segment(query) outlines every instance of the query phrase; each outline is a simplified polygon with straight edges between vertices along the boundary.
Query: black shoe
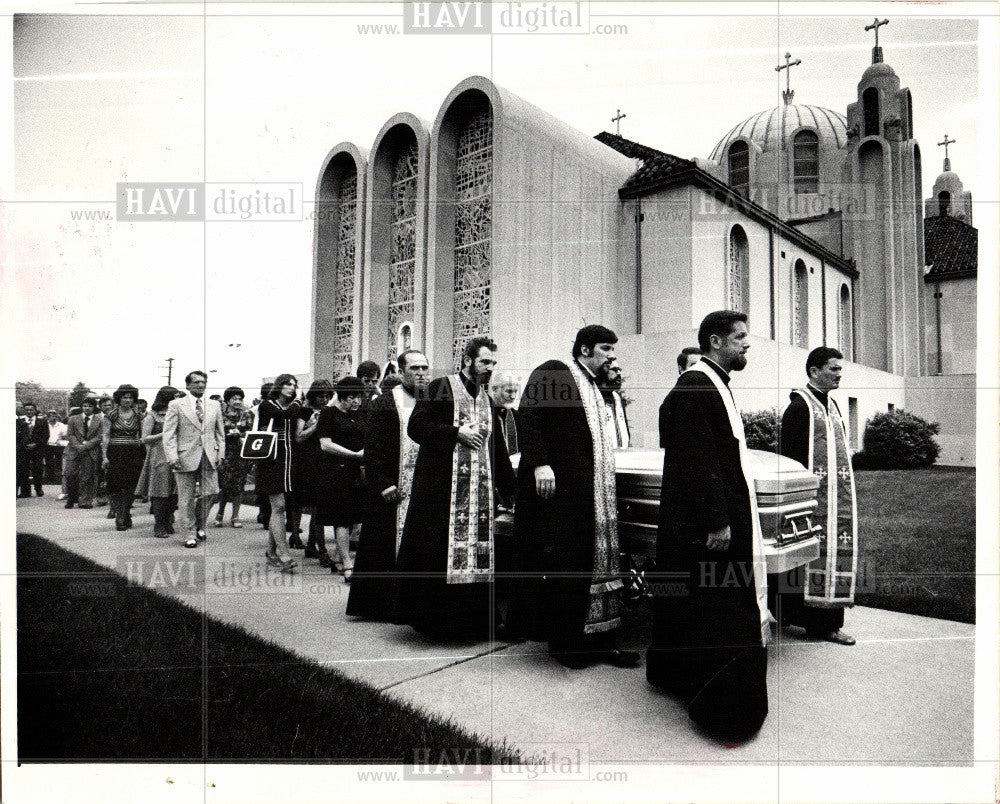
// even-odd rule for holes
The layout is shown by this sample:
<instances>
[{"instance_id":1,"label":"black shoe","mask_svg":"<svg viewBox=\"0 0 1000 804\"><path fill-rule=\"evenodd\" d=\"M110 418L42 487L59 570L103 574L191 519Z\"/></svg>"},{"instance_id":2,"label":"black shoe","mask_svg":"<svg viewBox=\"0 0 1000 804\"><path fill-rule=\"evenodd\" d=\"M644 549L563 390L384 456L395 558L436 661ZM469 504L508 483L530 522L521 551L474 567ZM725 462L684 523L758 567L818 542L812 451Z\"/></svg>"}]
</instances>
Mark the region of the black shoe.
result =
<instances>
[{"instance_id":1,"label":"black shoe","mask_svg":"<svg viewBox=\"0 0 1000 804\"><path fill-rule=\"evenodd\" d=\"M75 506L73 502L66 502L64 507L67 509L71 509Z\"/></svg>"},{"instance_id":2,"label":"black shoe","mask_svg":"<svg viewBox=\"0 0 1000 804\"><path fill-rule=\"evenodd\" d=\"M79 504L78 508L83 509L88 509L88 510L93 508L93 504Z\"/></svg>"},{"instance_id":3,"label":"black shoe","mask_svg":"<svg viewBox=\"0 0 1000 804\"><path fill-rule=\"evenodd\" d=\"M333 563L332 558L326 553L318 553L317 556L319 563L321 567L328 568L332 567Z\"/></svg>"},{"instance_id":4,"label":"black shoe","mask_svg":"<svg viewBox=\"0 0 1000 804\"><path fill-rule=\"evenodd\" d=\"M29 490L28 492L21 492L17 494L17 498L31 498L31 494Z\"/></svg>"},{"instance_id":5,"label":"black shoe","mask_svg":"<svg viewBox=\"0 0 1000 804\"><path fill-rule=\"evenodd\" d=\"M44 493L43 489L39 487L39 488L36 489L36 496L40 497L44 497Z\"/></svg>"},{"instance_id":6,"label":"black shoe","mask_svg":"<svg viewBox=\"0 0 1000 804\"><path fill-rule=\"evenodd\" d=\"M175 535L175 530L172 522L165 525L165 530L167 534L171 535Z\"/></svg>"},{"instance_id":7,"label":"black shoe","mask_svg":"<svg viewBox=\"0 0 1000 804\"><path fill-rule=\"evenodd\" d=\"M288 545L290 549L303 550L305 549L305 544L301 540L297 534L293 533L288 540Z\"/></svg>"},{"instance_id":8,"label":"black shoe","mask_svg":"<svg viewBox=\"0 0 1000 804\"><path fill-rule=\"evenodd\" d=\"M118 521L116 521L116 530L119 531L124 531L128 529L124 522Z\"/></svg>"},{"instance_id":9,"label":"black shoe","mask_svg":"<svg viewBox=\"0 0 1000 804\"><path fill-rule=\"evenodd\" d=\"M196 537L198 541L206 541L206 534L204 529L197 529L196 533Z\"/></svg>"},{"instance_id":10,"label":"black shoe","mask_svg":"<svg viewBox=\"0 0 1000 804\"><path fill-rule=\"evenodd\" d=\"M593 656L589 651L574 651L570 652L564 651L550 651L550 655L565 667L572 669L583 669L589 666L592 662Z\"/></svg>"},{"instance_id":11,"label":"black shoe","mask_svg":"<svg viewBox=\"0 0 1000 804\"><path fill-rule=\"evenodd\" d=\"M106 516L106 519L116 519L116 515L114 511L114 510L109 509L109 510Z\"/></svg>"},{"instance_id":12,"label":"black shoe","mask_svg":"<svg viewBox=\"0 0 1000 804\"><path fill-rule=\"evenodd\" d=\"M320 554L315 548L307 545L304 549L304 558L319 558Z\"/></svg>"},{"instance_id":13,"label":"black shoe","mask_svg":"<svg viewBox=\"0 0 1000 804\"><path fill-rule=\"evenodd\" d=\"M596 654L596 658L600 661L619 668L629 668L638 666L641 661L641 657L638 652L626 651L615 649L607 651L601 651Z\"/></svg>"}]
</instances>

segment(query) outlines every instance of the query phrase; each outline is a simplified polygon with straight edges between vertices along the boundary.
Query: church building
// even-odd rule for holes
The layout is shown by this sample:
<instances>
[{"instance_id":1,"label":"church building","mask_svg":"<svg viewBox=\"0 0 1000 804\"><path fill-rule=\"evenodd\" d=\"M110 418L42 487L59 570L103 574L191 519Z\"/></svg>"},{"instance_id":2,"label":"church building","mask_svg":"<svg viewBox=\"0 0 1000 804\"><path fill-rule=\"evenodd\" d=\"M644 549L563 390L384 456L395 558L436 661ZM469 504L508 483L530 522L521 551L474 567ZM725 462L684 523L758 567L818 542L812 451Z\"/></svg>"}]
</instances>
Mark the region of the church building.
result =
<instances>
[{"instance_id":1,"label":"church building","mask_svg":"<svg viewBox=\"0 0 1000 804\"><path fill-rule=\"evenodd\" d=\"M913 136L913 99L876 46L846 113L795 103L789 86L780 105L737 124L702 158L687 159L605 132L591 138L481 76L466 78L448 94L432 124L404 111L387 120L369 150L345 141L331 150L321 168L317 189L313 292L312 373L317 378L347 373L365 358L383 363L411 346L423 349L436 373L454 371L467 338L488 333L499 343L499 367L523 377L546 358L568 355L574 334L585 323L602 323L617 331L634 445L656 447L657 407L676 379L675 355L696 342L697 327L706 313L725 308L747 312L752 345L749 366L732 383L742 409L784 408L791 388L803 384L806 354L819 345L835 346L845 354L844 382L836 396L849 425L851 446L859 450L865 421L877 412L900 407L941 424L942 462L974 464L975 244L971 239L971 201L947 163L924 210L920 148Z\"/></svg>"}]
</instances>

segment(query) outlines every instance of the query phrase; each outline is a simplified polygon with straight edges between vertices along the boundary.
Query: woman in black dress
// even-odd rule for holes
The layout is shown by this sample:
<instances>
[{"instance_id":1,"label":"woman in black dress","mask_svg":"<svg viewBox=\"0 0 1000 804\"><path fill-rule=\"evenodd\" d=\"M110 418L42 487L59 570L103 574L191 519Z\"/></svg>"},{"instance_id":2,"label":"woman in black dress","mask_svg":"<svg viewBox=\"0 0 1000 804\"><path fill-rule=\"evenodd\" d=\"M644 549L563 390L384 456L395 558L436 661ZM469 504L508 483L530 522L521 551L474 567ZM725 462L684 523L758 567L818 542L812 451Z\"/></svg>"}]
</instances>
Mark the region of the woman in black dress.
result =
<instances>
[{"instance_id":1,"label":"woman in black dress","mask_svg":"<svg viewBox=\"0 0 1000 804\"><path fill-rule=\"evenodd\" d=\"M364 386L357 377L348 375L336 382L334 402L322 411L318 431L320 447L325 457L321 481L322 487L316 490L319 514L324 525L333 525L344 581L349 584L353 573L353 558L350 552L350 538L357 539L363 517L365 493L363 487L362 467L364 440L364 429L355 415L361 404ZM335 565L331 570L336 573L338 569Z\"/></svg>"},{"instance_id":2,"label":"woman in black dress","mask_svg":"<svg viewBox=\"0 0 1000 804\"><path fill-rule=\"evenodd\" d=\"M310 509L308 540L304 547L305 557L318 559L322 567L330 567L332 563L325 544L325 528L317 512L317 490L322 487L317 483L323 462L323 455L319 443L318 427L321 412L329 403L333 395L333 385L328 380L320 379L313 382L306 394L306 404L313 416L307 421L300 419L297 423L296 446L293 468L293 479L297 485L294 493L299 505L299 519L294 522L297 526L304 508ZM290 547L297 548L292 540L298 538L293 529L293 536L289 539Z\"/></svg>"},{"instance_id":3,"label":"woman in black dress","mask_svg":"<svg viewBox=\"0 0 1000 804\"><path fill-rule=\"evenodd\" d=\"M285 494L293 490L292 466L295 426L297 420L310 417L311 413L303 410L301 403L296 400L297 380L292 374L281 374L275 380L268 399L263 400L258 407L258 425L260 430L266 430L270 427L277 435L275 456L269 459L258 461L256 467L256 493L267 495L271 508L269 528L269 545L265 555L269 563L284 572L294 569L297 564L288 553L285 537Z\"/></svg>"},{"instance_id":4,"label":"woman in black dress","mask_svg":"<svg viewBox=\"0 0 1000 804\"><path fill-rule=\"evenodd\" d=\"M226 389L223 394L224 427L226 444L225 455L218 468L219 491L218 500L218 509L215 519L215 527L224 526L224 516L227 503L231 506L231 526L238 529L243 527L239 516L246 480L250 470L250 462L240 457L243 438L251 427L253 417L249 410L244 407L245 394L242 388L234 385Z\"/></svg>"},{"instance_id":5,"label":"woman in black dress","mask_svg":"<svg viewBox=\"0 0 1000 804\"><path fill-rule=\"evenodd\" d=\"M113 393L113 400L117 406L105 416L102 441L103 457L103 466L106 471L108 497L115 514L116 530L123 531L132 527L131 510L134 494L145 459L145 448L141 440L142 418L134 406L138 396L137 387L124 383Z\"/></svg>"}]
</instances>

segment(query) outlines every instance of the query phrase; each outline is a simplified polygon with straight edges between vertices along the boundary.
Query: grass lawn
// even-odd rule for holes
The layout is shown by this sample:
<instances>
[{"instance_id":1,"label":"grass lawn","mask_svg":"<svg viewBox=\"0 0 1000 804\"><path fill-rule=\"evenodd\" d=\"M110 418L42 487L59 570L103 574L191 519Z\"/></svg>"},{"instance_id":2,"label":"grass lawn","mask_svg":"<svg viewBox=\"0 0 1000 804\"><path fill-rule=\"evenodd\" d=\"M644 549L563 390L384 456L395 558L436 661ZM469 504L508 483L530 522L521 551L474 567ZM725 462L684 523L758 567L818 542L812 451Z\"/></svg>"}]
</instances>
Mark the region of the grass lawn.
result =
<instances>
[{"instance_id":1,"label":"grass lawn","mask_svg":"<svg viewBox=\"0 0 1000 804\"><path fill-rule=\"evenodd\" d=\"M485 765L516 753L394 700L377 691L235 628L214 622L191 608L128 582L100 566L33 535L17 535L18 598L18 761L166 761L413 762L415 748L462 756L467 749Z\"/></svg>"},{"instance_id":2,"label":"grass lawn","mask_svg":"<svg viewBox=\"0 0 1000 804\"><path fill-rule=\"evenodd\" d=\"M860 547L857 604L971 623L975 622L975 469L961 467L933 467L928 469L901 471L856 471Z\"/></svg>"}]
</instances>

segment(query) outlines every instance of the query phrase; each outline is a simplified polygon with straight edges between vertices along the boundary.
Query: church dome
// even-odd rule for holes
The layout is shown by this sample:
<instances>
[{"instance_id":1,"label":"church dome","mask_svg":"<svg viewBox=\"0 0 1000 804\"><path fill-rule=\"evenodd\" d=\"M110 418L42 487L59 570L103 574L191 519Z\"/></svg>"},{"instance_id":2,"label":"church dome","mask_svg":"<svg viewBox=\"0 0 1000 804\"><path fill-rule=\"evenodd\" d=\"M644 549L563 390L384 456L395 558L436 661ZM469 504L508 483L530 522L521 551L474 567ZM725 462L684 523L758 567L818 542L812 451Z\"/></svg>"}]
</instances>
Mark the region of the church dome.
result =
<instances>
[{"instance_id":1,"label":"church dome","mask_svg":"<svg viewBox=\"0 0 1000 804\"><path fill-rule=\"evenodd\" d=\"M714 148L709 157L712 161L719 162L733 140L744 136L764 151L777 150L791 133L802 127L812 128L818 134L821 151L830 148L841 148L847 144L847 120L843 114L821 107L802 104L783 105L762 111L733 127Z\"/></svg>"},{"instance_id":2,"label":"church dome","mask_svg":"<svg viewBox=\"0 0 1000 804\"><path fill-rule=\"evenodd\" d=\"M883 61L874 63L868 67L862 75L859 84L864 84L876 78L882 77L897 78L896 74L891 66Z\"/></svg>"}]
</instances>

